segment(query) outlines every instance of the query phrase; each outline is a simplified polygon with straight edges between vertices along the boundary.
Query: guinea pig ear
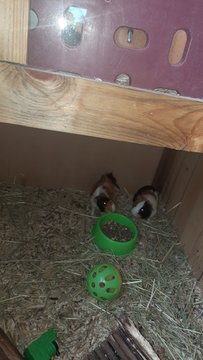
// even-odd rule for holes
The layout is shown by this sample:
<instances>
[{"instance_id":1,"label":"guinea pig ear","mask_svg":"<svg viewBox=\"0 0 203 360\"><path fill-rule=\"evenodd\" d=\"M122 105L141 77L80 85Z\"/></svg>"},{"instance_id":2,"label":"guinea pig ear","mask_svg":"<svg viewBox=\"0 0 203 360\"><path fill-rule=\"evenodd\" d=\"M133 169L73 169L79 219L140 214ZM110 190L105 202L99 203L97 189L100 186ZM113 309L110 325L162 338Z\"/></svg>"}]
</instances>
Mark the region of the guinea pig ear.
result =
<instances>
[{"instance_id":1,"label":"guinea pig ear","mask_svg":"<svg viewBox=\"0 0 203 360\"><path fill-rule=\"evenodd\" d=\"M118 186L117 181L112 172L110 174L109 172L106 176L111 180L115 187L116 185L117 189L120 189L119 184Z\"/></svg>"},{"instance_id":2,"label":"guinea pig ear","mask_svg":"<svg viewBox=\"0 0 203 360\"><path fill-rule=\"evenodd\" d=\"M112 202L112 204L111 211L114 212L116 211L116 206L114 202Z\"/></svg>"}]
</instances>

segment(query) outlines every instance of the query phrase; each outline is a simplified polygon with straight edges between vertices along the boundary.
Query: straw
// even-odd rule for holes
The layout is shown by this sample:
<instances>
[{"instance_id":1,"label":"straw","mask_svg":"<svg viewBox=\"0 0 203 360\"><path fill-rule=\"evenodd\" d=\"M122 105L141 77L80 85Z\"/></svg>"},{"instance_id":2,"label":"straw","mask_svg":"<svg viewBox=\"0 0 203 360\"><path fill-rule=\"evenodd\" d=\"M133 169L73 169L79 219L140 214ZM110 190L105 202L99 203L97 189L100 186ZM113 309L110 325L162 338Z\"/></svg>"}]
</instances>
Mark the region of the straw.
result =
<instances>
[{"instance_id":1,"label":"straw","mask_svg":"<svg viewBox=\"0 0 203 360\"><path fill-rule=\"evenodd\" d=\"M90 231L97 218L90 215L89 196L87 192L70 189L43 189L10 185L2 183L0 187L0 205L1 209L0 226L0 315L0 326L11 336L22 353L25 346L50 327L55 327L58 333L61 355L60 359L82 359L111 333L119 316L125 312L138 328L142 328L142 334L151 344L162 360L169 359L199 360L203 358L202 339L203 307L200 291L194 278L187 260L180 247L180 243L175 232L161 207L157 216L148 221L139 221L137 224L139 231L138 245L131 256L123 258L116 257L112 254L101 253L91 241ZM107 262L115 265L121 273L123 280L123 286L120 296L112 302L98 302L88 295L85 279L88 272L95 264ZM118 211L130 217L131 199L127 191L123 189L118 196Z\"/></svg>"}]
</instances>

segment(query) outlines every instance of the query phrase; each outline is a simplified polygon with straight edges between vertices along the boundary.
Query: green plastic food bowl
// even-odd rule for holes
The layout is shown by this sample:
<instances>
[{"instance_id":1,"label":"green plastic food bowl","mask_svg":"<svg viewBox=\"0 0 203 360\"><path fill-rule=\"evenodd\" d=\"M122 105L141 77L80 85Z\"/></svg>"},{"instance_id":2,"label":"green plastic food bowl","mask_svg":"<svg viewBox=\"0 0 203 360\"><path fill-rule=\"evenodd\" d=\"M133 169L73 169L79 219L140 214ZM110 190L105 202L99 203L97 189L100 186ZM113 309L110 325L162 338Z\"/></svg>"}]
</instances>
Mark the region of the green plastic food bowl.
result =
<instances>
[{"instance_id":1,"label":"green plastic food bowl","mask_svg":"<svg viewBox=\"0 0 203 360\"><path fill-rule=\"evenodd\" d=\"M135 223L125 216L117 213L111 213L111 212L100 216L95 224L92 229L92 239L98 248L104 251L110 252L118 256L125 256L130 255L136 246L137 243L138 231ZM104 225L109 224L110 221L113 225L115 222L117 226L123 226L126 230L130 231L130 238L125 241L120 240L118 241L115 234L114 240L106 234L104 232ZM117 236L120 237L121 230Z\"/></svg>"}]
</instances>

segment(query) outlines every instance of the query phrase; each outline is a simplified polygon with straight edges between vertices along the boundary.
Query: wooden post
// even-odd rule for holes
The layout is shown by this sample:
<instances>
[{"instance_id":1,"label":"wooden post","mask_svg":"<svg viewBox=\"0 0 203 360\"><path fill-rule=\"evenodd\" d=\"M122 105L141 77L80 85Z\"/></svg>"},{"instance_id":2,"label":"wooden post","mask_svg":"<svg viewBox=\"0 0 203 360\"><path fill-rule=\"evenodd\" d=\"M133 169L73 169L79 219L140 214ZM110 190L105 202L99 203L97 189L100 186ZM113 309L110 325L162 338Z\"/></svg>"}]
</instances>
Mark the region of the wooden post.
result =
<instances>
[{"instance_id":1,"label":"wooden post","mask_svg":"<svg viewBox=\"0 0 203 360\"><path fill-rule=\"evenodd\" d=\"M23 358L16 348L11 342L7 335L4 333L2 329L0 329L0 359L3 360L23 360Z\"/></svg>"},{"instance_id":2,"label":"wooden post","mask_svg":"<svg viewBox=\"0 0 203 360\"><path fill-rule=\"evenodd\" d=\"M0 3L0 60L24 64L26 64L27 58L28 27L29 5L29 0L1 0Z\"/></svg>"}]
</instances>

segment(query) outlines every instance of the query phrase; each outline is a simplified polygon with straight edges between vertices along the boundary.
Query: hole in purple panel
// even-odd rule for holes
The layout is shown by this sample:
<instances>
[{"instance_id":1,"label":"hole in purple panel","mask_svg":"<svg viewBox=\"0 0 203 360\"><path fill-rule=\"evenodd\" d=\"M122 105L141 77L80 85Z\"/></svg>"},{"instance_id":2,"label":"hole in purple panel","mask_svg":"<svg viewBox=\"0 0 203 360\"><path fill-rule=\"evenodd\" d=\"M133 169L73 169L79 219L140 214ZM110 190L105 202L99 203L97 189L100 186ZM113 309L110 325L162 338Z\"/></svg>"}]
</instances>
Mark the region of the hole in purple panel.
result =
<instances>
[{"instance_id":1,"label":"hole in purple panel","mask_svg":"<svg viewBox=\"0 0 203 360\"><path fill-rule=\"evenodd\" d=\"M188 50L190 41L190 37L189 32L183 29L179 29L174 33L168 56L168 60L171 65L177 65L183 63L184 59L185 60Z\"/></svg>"},{"instance_id":2,"label":"hole in purple panel","mask_svg":"<svg viewBox=\"0 0 203 360\"><path fill-rule=\"evenodd\" d=\"M123 48L136 49L141 49L145 48L148 42L148 37L147 33L143 30L141 29L137 29L124 26L126 27L119 27L115 32L114 37L114 41L116 45Z\"/></svg>"},{"instance_id":3,"label":"hole in purple panel","mask_svg":"<svg viewBox=\"0 0 203 360\"><path fill-rule=\"evenodd\" d=\"M62 17L58 20L58 24L62 32L62 38L66 46L70 47L74 47L80 44L82 37L83 30L83 26L85 22L86 12L87 14L87 9L82 8L74 6L69 6L64 12L63 17Z\"/></svg>"},{"instance_id":4,"label":"hole in purple panel","mask_svg":"<svg viewBox=\"0 0 203 360\"><path fill-rule=\"evenodd\" d=\"M127 86L131 85L131 79L129 75L124 73L117 75L117 77L115 79L115 83L117 83L119 85Z\"/></svg>"},{"instance_id":5,"label":"hole in purple panel","mask_svg":"<svg viewBox=\"0 0 203 360\"><path fill-rule=\"evenodd\" d=\"M33 30L36 29L39 23L39 19L37 13L32 9L30 9L29 14L29 30Z\"/></svg>"}]
</instances>

